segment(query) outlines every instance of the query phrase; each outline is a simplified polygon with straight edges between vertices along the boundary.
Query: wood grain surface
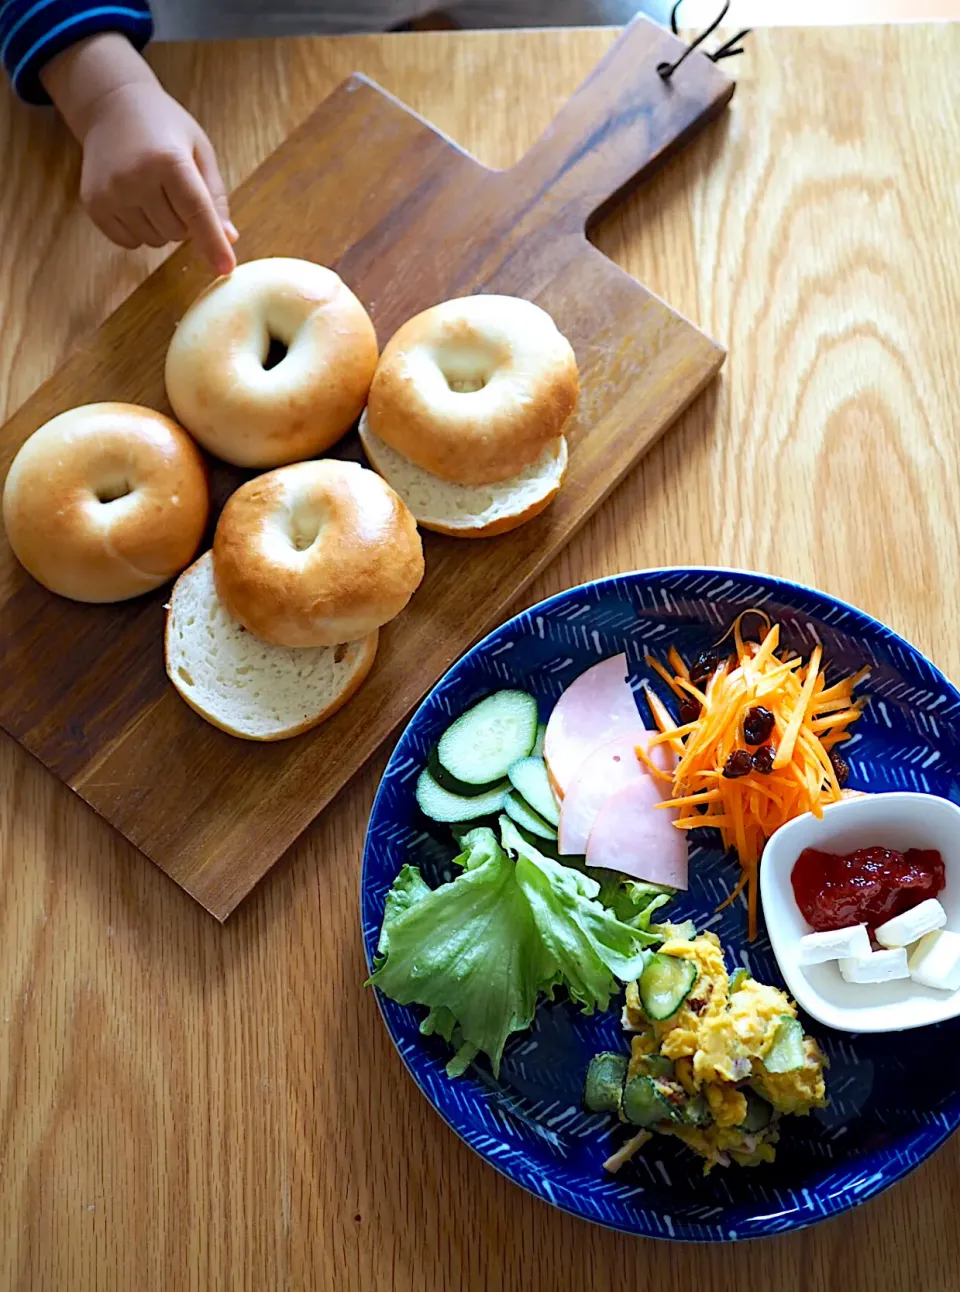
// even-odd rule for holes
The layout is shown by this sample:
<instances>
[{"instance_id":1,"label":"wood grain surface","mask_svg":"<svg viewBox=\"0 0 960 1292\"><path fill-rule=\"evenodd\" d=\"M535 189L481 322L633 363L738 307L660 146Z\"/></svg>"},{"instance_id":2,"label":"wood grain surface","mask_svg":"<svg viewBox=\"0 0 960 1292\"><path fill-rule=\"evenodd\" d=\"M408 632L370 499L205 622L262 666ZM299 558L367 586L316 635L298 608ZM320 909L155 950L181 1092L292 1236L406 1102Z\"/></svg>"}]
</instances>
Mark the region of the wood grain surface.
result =
<instances>
[{"instance_id":1,"label":"wood grain surface","mask_svg":"<svg viewBox=\"0 0 960 1292\"><path fill-rule=\"evenodd\" d=\"M727 105L734 85L710 60L695 55L666 83L655 69L683 52L682 43L641 17L624 32L530 151L505 171L484 167L370 82L355 76L339 87L243 185L231 201L231 215L241 232L240 259L293 254L334 267L370 310L382 345L404 321L436 302L480 290L531 297L549 312L577 352L581 387L579 411L568 429L570 463L560 496L543 516L501 539L470 543L425 534L426 576L404 613L382 630L376 664L360 691L335 717L299 739L266 745L237 740L203 721L171 688L163 666L163 607L170 590L116 606L86 606L57 599L27 577L0 536L0 724L218 918L224 919L460 654L497 622L514 597L557 553L640 456L720 369L724 352L590 245L584 226L670 156ZM173 256L0 429L0 472L34 429L65 409L107 398L170 411L163 385L164 356L177 320L209 279L185 250ZM221 501L247 476L212 462L213 499ZM359 455L352 435L331 452Z\"/></svg>"},{"instance_id":2,"label":"wood grain surface","mask_svg":"<svg viewBox=\"0 0 960 1292\"><path fill-rule=\"evenodd\" d=\"M900 1186L855 1212L802 1234L724 1249L673 1246L619 1236L562 1215L510 1185L458 1141L421 1098L389 1043L363 979L357 896L361 839L386 749L373 759L226 926L219 926L9 739L0 740L0 1287L11 1292L342 1289L346 1292L638 1288L669 1292L908 1292L956 1292L960 1262L960 1143L954 1140ZM816 583L880 616L960 678L960 544L957 540L960 382L955 337L960 275L955 154L960 108L953 90L960 29L757 33L737 67L739 90L729 113L595 233L599 247L731 348L721 380L654 449L522 599L524 605L580 580L642 566L695 561L749 566ZM234 184L350 71L359 66L493 166L515 162L609 45L611 33L428 36L157 51L157 69L210 128ZM152 257L127 257L103 245L73 206L77 164L55 122L4 103L0 131L7 183L0 187L0 383L7 408L17 405L146 272Z\"/></svg>"}]
</instances>

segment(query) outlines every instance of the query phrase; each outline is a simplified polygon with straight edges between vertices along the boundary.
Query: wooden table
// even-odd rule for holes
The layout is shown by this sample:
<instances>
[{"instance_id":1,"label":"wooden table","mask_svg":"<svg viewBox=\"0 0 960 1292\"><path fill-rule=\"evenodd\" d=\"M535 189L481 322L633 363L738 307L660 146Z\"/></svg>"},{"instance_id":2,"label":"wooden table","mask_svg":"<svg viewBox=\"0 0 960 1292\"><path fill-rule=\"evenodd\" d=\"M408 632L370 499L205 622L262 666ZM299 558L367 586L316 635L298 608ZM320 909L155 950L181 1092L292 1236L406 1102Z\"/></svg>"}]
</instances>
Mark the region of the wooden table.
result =
<instances>
[{"instance_id":1,"label":"wooden table","mask_svg":"<svg viewBox=\"0 0 960 1292\"><path fill-rule=\"evenodd\" d=\"M365 770L225 928L218 925L4 737L0 752L0 1288L12 1290L343 1289L657 1288L656 1292L951 1290L960 1278L960 1142L955 1141L899 1188L853 1214L802 1235L720 1250L672 1246L621 1237L561 1215L512 1186L463 1147L413 1088L365 990L357 901L361 838L386 751ZM955 529L960 482L956 145L960 107L953 91L960 27L758 33L736 69L741 85L730 114L596 234L605 251L730 346L724 377L657 448L524 599L525 605L580 580L641 566L703 562L756 567L817 584L883 618L960 677L960 547ZM609 44L610 32L438 35L157 50L156 64L169 85L210 127L231 181L237 182L351 69L367 71L489 162L507 165L526 147ZM73 206L77 164L56 122L3 101L0 128L6 182L0 189L0 403L11 410L146 272L151 256L129 257L104 245Z\"/></svg>"}]
</instances>

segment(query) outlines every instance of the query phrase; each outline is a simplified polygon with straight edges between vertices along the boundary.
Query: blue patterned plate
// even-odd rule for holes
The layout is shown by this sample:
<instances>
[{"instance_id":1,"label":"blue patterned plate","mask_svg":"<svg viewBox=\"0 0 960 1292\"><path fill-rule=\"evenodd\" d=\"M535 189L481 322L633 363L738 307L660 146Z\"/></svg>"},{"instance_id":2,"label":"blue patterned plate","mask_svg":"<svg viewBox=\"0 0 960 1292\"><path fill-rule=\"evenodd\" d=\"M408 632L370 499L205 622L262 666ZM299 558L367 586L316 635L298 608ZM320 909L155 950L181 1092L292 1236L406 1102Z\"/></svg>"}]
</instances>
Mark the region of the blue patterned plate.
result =
<instances>
[{"instance_id":1,"label":"blue patterned plate","mask_svg":"<svg viewBox=\"0 0 960 1292\"><path fill-rule=\"evenodd\" d=\"M455 1082L445 1076L446 1044L417 1031L423 1011L379 998L386 1025L416 1083L444 1119L473 1148L507 1177L565 1211L625 1231L658 1238L707 1241L743 1239L796 1230L857 1205L896 1182L932 1153L960 1124L960 1019L908 1035L849 1036L808 1025L830 1058L828 1109L784 1122L776 1164L749 1169L717 1169L704 1178L700 1162L675 1141L653 1140L615 1177L600 1164L626 1136L607 1117L583 1113L579 1100L586 1063L597 1049L623 1048L617 1011L586 1018L566 1002L542 1003L532 1032L509 1043L498 1082L479 1064ZM404 862L418 863L432 885L451 877L449 834L431 832L416 808L413 787L429 751L451 720L487 693L508 685L534 691L544 720L564 688L593 662L626 650L634 682L649 675L642 656L675 645L687 659L714 644L741 610L761 606L783 626L785 644L807 653L820 640L834 675L871 664L870 700L847 748L852 788L918 790L960 800L960 693L907 642L868 616L824 594L766 576L705 569L677 569L624 575L572 589L520 614L487 637L451 669L417 711L392 755L373 808L365 849L362 882L362 919L367 962L372 960L388 887ZM760 979L783 985L765 935L748 945L744 905L738 902L718 916L715 909L735 881L739 868L718 850L696 849L691 854L691 888L671 905L671 919L691 918L720 935L729 965L744 964Z\"/></svg>"}]
</instances>

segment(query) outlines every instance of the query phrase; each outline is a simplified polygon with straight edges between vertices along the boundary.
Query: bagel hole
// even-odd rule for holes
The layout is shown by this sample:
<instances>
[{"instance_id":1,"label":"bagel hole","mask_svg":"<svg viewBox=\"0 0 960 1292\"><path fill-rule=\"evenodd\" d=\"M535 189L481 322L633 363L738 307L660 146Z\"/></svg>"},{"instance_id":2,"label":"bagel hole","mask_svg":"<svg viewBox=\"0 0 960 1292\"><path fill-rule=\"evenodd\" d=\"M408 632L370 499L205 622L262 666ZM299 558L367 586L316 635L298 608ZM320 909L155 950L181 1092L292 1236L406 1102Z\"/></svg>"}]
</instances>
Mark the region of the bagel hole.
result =
<instances>
[{"instance_id":1,"label":"bagel hole","mask_svg":"<svg viewBox=\"0 0 960 1292\"><path fill-rule=\"evenodd\" d=\"M121 479L105 482L95 489L95 495L98 501L103 504L107 504L127 496L133 491L128 480Z\"/></svg>"},{"instance_id":2,"label":"bagel hole","mask_svg":"<svg viewBox=\"0 0 960 1292\"><path fill-rule=\"evenodd\" d=\"M444 345L437 356L438 366L450 390L456 393L473 393L482 389L488 384L497 366L497 357L484 345L460 343Z\"/></svg>"},{"instance_id":3,"label":"bagel hole","mask_svg":"<svg viewBox=\"0 0 960 1292\"><path fill-rule=\"evenodd\" d=\"M266 354L263 359L263 368L268 371L276 367L286 356L288 352L288 347L286 343L274 335L270 335Z\"/></svg>"},{"instance_id":4,"label":"bagel hole","mask_svg":"<svg viewBox=\"0 0 960 1292\"><path fill-rule=\"evenodd\" d=\"M299 507L290 518L289 538L294 551L303 552L312 547L319 535L324 517L320 511L306 507Z\"/></svg>"}]
</instances>

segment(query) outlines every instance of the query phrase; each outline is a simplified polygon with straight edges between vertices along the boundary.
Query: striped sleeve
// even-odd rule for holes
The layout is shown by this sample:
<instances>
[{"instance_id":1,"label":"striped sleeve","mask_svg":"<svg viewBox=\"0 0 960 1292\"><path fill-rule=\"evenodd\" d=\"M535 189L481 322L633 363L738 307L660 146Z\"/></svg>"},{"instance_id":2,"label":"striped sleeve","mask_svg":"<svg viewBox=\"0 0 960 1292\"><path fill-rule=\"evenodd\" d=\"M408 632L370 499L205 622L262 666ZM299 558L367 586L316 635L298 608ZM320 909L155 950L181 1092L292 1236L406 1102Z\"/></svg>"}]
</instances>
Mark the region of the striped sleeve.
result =
<instances>
[{"instance_id":1,"label":"striped sleeve","mask_svg":"<svg viewBox=\"0 0 960 1292\"><path fill-rule=\"evenodd\" d=\"M0 0L0 58L16 93L27 102L39 104L50 102L39 79L39 72L49 60L81 39L104 32L118 32L126 36L138 50L145 46L153 32L152 16L146 0L120 0L116 3L98 3L94 0Z\"/></svg>"}]
</instances>

